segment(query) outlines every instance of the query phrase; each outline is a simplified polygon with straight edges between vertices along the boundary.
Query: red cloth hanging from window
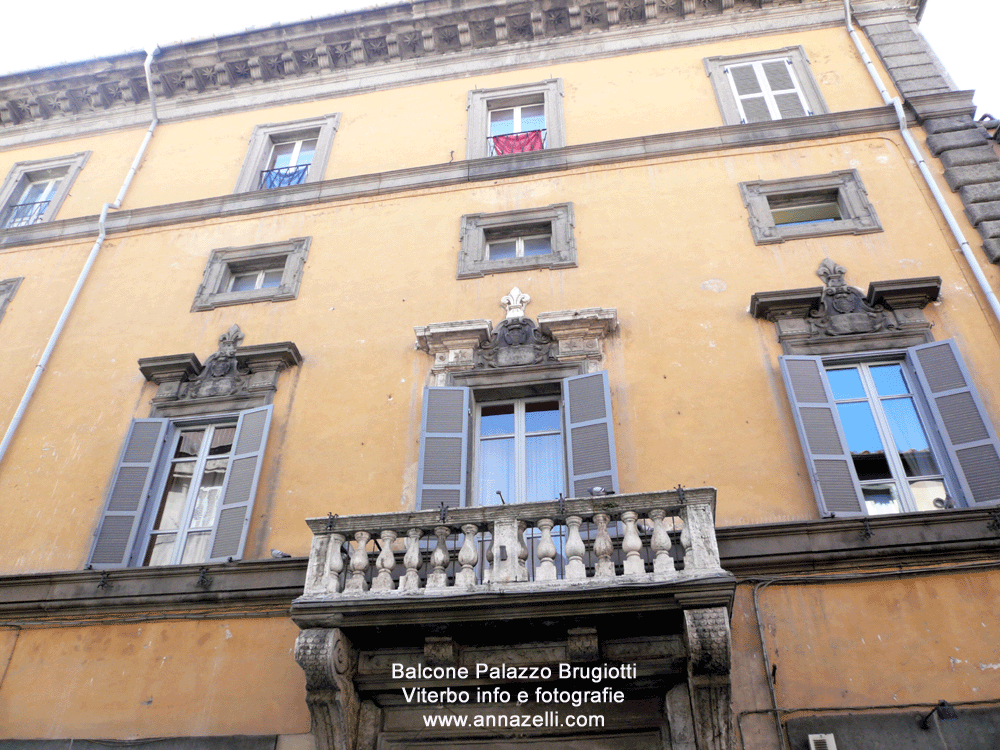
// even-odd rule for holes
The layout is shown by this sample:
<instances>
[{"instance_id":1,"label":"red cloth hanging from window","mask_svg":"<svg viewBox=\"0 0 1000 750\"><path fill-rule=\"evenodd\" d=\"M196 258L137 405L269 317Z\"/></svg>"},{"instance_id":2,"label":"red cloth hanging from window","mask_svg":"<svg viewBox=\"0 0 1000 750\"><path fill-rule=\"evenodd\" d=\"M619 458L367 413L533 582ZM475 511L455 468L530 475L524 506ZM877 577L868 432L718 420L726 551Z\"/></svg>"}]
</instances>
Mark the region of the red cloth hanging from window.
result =
<instances>
[{"instance_id":1,"label":"red cloth hanging from window","mask_svg":"<svg viewBox=\"0 0 1000 750\"><path fill-rule=\"evenodd\" d=\"M541 130L536 130L512 134L495 136L492 138L495 155L505 155L540 150L544 148Z\"/></svg>"}]
</instances>

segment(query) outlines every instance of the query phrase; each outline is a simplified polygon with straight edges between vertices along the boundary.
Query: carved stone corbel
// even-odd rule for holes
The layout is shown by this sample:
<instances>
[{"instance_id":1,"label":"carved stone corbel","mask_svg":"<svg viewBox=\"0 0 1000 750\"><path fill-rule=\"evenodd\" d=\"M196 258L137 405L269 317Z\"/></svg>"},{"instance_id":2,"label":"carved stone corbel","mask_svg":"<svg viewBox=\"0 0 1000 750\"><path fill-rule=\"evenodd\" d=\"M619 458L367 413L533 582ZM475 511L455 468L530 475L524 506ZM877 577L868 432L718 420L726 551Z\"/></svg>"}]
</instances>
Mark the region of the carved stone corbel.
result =
<instances>
[{"instance_id":1,"label":"carved stone corbel","mask_svg":"<svg viewBox=\"0 0 1000 750\"><path fill-rule=\"evenodd\" d=\"M688 685L695 728L695 737L698 750L731 750L733 737L731 682L731 634L727 609L723 607L685 610L685 639L688 651Z\"/></svg>"},{"instance_id":2,"label":"carved stone corbel","mask_svg":"<svg viewBox=\"0 0 1000 750\"><path fill-rule=\"evenodd\" d=\"M340 629L308 629L302 631L296 639L295 658L306 674L307 699L317 750L358 750L358 736L361 705L354 683L357 670L358 657L350 641ZM371 720L370 710L365 714Z\"/></svg>"}]
</instances>

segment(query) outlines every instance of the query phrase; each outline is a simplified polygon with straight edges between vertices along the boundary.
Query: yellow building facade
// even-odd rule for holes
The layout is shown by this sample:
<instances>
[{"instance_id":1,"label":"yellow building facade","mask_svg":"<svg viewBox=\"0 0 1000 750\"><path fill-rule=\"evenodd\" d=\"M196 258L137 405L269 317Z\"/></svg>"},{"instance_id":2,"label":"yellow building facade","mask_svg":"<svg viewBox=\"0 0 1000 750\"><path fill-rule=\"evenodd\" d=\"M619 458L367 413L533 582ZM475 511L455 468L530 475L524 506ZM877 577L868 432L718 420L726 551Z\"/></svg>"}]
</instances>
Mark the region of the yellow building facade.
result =
<instances>
[{"instance_id":1,"label":"yellow building facade","mask_svg":"<svg viewBox=\"0 0 1000 750\"><path fill-rule=\"evenodd\" d=\"M627 1L620 3L408 4L0 78L0 422L0 527L6 529L0 561L0 747L32 748L100 744L293 750L476 747L658 748L664 750L994 747L1000 736L995 560L1000 538L1000 386L992 375L999 350L1000 162L989 134L916 31L917 2Z\"/></svg>"}]
</instances>

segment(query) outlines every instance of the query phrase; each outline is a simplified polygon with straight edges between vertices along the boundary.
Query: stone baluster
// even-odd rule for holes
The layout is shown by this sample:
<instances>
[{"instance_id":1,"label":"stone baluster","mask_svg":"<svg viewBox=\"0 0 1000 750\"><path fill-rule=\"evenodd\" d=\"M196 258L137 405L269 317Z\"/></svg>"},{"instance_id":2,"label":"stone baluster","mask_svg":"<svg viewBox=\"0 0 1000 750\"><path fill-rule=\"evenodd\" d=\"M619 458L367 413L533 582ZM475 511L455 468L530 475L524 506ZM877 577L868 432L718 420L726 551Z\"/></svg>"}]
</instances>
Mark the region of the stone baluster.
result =
<instances>
[{"instance_id":1,"label":"stone baluster","mask_svg":"<svg viewBox=\"0 0 1000 750\"><path fill-rule=\"evenodd\" d=\"M360 593L368 590L368 584L364 577L369 566L367 544L371 537L367 531L357 531L355 535L356 545L350 560L351 577L345 587L345 592L353 592Z\"/></svg>"},{"instance_id":2,"label":"stone baluster","mask_svg":"<svg viewBox=\"0 0 1000 750\"><path fill-rule=\"evenodd\" d=\"M343 546L346 540L345 535L338 533L331 533L329 536L329 546L327 552L327 568L329 572L326 576L327 591L330 593L337 593L341 591L341 575L345 568L345 561L343 551Z\"/></svg>"},{"instance_id":3,"label":"stone baluster","mask_svg":"<svg viewBox=\"0 0 1000 750\"><path fill-rule=\"evenodd\" d=\"M325 593L327 591L326 568L329 543L329 535L323 534L315 534L312 540L305 581L304 592L306 596Z\"/></svg>"},{"instance_id":4,"label":"stone baluster","mask_svg":"<svg viewBox=\"0 0 1000 750\"><path fill-rule=\"evenodd\" d=\"M427 578L426 589L432 589L447 588L447 576L446 569L450 560L447 544L447 540L450 530L448 526L438 526L433 530L437 539L437 544L431 556L432 571Z\"/></svg>"},{"instance_id":5,"label":"stone baluster","mask_svg":"<svg viewBox=\"0 0 1000 750\"><path fill-rule=\"evenodd\" d=\"M683 509L684 527L681 538L685 553L685 571L716 571L721 569L718 547L714 532L714 521L711 506L705 502L686 504Z\"/></svg>"},{"instance_id":6,"label":"stone baluster","mask_svg":"<svg viewBox=\"0 0 1000 750\"><path fill-rule=\"evenodd\" d=\"M458 560L461 565L461 570L456 573L455 587L473 588L476 584L476 577L475 568L479 561L479 556L475 539L478 529L476 524L466 524L462 526L464 536L463 544L458 556Z\"/></svg>"},{"instance_id":7,"label":"stone baluster","mask_svg":"<svg viewBox=\"0 0 1000 750\"><path fill-rule=\"evenodd\" d=\"M526 563L530 555L530 553L524 538L524 534L527 528L526 522L522 521L518 521L517 526L517 534L516 538L518 547L517 558L516 581L528 581L528 572Z\"/></svg>"},{"instance_id":8,"label":"stone baluster","mask_svg":"<svg viewBox=\"0 0 1000 750\"><path fill-rule=\"evenodd\" d=\"M651 542L651 548L655 556L653 568L655 574L671 574L675 572L675 566L673 558L669 553L672 545L666 523L666 511L662 509L653 509L649 514L654 526Z\"/></svg>"},{"instance_id":9,"label":"stone baluster","mask_svg":"<svg viewBox=\"0 0 1000 750\"><path fill-rule=\"evenodd\" d=\"M377 576L370 587L374 591L392 591L395 587L392 577L392 571L395 566L395 558L392 547L397 537L397 533L392 530L383 530L380 535L381 545L381 551L376 560Z\"/></svg>"},{"instance_id":10,"label":"stone baluster","mask_svg":"<svg viewBox=\"0 0 1000 750\"><path fill-rule=\"evenodd\" d=\"M622 514L622 520L625 525L625 529L621 548L626 556L623 563L623 575L640 575L645 573L644 562L641 557L642 541L637 529L638 514L634 511L627 511Z\"/></svg>"},{"instance_id":11,"label":"stone baluster","mask_svg":"<svg viewBox=\"0 0 1000 750\"><path fill-rule=\"evenodd\" d=\"M494 560L494 547L493 536L492 533L485 555L486 563L483 570L483 585L488 584L492 581L492 576Z\"/></svg>"},{"instance_id":12,"label":"stone baluster","mask_svg":"<svg viewBox=\"0 0 1000 750\"><path fill-rule=\"evenodd\" d=\"M535 581L552 581L557 580L557 569L554 561L557 551L551 536L551 531L554 525L553 519L543 518L536 523L541 532L541 537L536 548L536 552L538 559L538 567L535 572Z\"/></svg>"},{"instance_id":13,"label":"stone baluster","mask_svg":"<svg viewBox=\"0 0 1000 750\"><path fill-rule=\"evenodd\" d=\"M420 584L419 573L421 562L420 540L423 534L422 530L418 528L412 528L407 531L408 543L403 562L407 572L399 580L399 590L409 591L419 589Z\"/></svg>"},{"instance_id":14,"label":"stone baluster","mask_svg":"<svg viewBox=\"0 0 1000 750\"><path fill-rule=\"evenodd\" d=\"M586 569L583 559L586 549L580 533L580 527L583 519L579 516L567 516L566 521L569 530L565 547L565 552L567 557L566 570L566 580L582 580L586 578Z\"/></svg>"},{"instance_id":15,"label":"stone baluster","mask_svg":"<svg viewBox=\"0 0 1000 750\"><path fill-rule=\"evenodd\" d=\"M594 543L594 552L597 557L595 569L595 578L613 578L615 574L615 568L612 556L614 548L607 529L611 517L604 513L596 513L593 518L598 527L598 533Z\"/></svg>"}]
</instances>

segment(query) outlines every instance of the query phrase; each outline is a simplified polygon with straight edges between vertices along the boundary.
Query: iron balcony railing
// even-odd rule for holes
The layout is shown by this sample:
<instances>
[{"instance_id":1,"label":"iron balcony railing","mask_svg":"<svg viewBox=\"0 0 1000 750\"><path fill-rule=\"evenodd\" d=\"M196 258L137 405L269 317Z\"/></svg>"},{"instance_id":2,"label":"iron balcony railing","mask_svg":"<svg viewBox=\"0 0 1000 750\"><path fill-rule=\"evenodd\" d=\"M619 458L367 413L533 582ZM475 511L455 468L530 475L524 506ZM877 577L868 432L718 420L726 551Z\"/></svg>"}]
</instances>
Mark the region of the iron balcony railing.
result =
<instances>
[{"instance_id":1,"label":"iron balcony railing","mask_svg":"<svg viewBox=\"0 0 1000 750\"><path fill-rule=\"evenodd\" d=\"M546 148L547 130L541 129L494 136L487 138L488 156L500 156L542 150Z\"/></svg>"},{"instance_id":2,"label":"iron balcony railing","mask_svg":"<svg viewBox=\"0 0 1000 750\"><path fill-rule=\"evenodd\" d=\"M0 220L0 225L4 228L12 228L30 225L41 222L50 201L40 201L42 202L25 203L8 206L4 211Z\"/></svg>"},{"instance_id":3,"label":"iron balcony railing","mask_svg":"<svg viewBox=\"0 0 1000 750\"><path fill-rule=\"evenodd\" d=\"M666 581L695 578L721 573L713 519L715 494L712 488L685 490L458 509L319 518L308 520L314 536L304 594L306 599L332 599L376 593L384 595L444 595L458 591L488 590L506 586L606 585L637 580Z\"/></svg>"},{"instance_id":4,"label":"iron balcony railing","mask_svg":"<svg viewBox=\"0 0 1000 750\"><path fill-rule=\"evenodd\" d=\"M262 171L258 189L263 190L298 185L304 182L310 166L308 163L302 165L279 168Z\"/></svg>"}]
</instances>

